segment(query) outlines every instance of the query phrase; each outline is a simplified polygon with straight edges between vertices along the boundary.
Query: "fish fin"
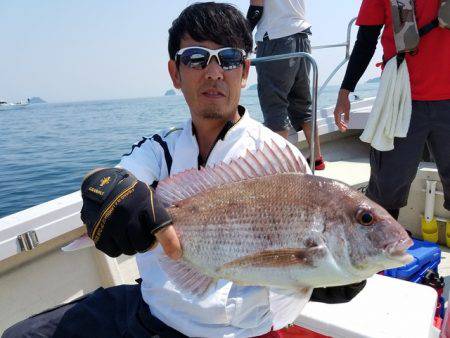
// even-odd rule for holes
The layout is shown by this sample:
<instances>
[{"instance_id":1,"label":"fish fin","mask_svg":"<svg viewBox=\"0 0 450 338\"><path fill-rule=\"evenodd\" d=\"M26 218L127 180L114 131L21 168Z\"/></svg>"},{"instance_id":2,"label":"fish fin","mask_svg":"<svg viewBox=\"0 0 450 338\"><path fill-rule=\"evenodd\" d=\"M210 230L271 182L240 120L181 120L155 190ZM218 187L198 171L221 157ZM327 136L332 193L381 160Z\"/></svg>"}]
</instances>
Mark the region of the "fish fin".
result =
<instances>
[{"instance_id":1,"label":"fish fin","mask_svg":"<svg viewBox=\"0 0 450 338\"><path fill-rule=\"evenodd\" d=\"M94 246L94 242L89 238L87 234L85 234L65 246L64 246L60 249L65 252L75 251Z\"/></svg>"},{"instance_id":2,"label":"fish fin","mask_svg":"<svg viewBox=\"0 0 450 338\"><path fill-rule=\"evenodd\" d=\"M316 246L308 248L278 249L274 250L266 250L250 255L245 256L224 264L218 271L238 267L280 267L301 264L299 265L314 266L314 261L325 256L326 254L326 249L322 246Z\"/></svg>"},{"instance_id":3,"label":"fish fin","mask_svg":"<svg viewBox=\"0 0 450 338\"><path fill-rule=\"evenodd\" d=\"M156 194L159 200L167 207L175 204L180 201L196 195L209 189L228 183L241 181L253 178L276 174L277 173L286 173L291 172L306 173L307 169L301 157L295 155L289 145L282 148L271 140L271 143L264 143L261 149L252 152L248 151L244 156L232 160L228 163L222 162L210 167L201 168L200 170L195 169L191 169L167 178L159 182L156 190Z\"/></svg>"},{"instance_id":4,"label":"fish fin","mask_svg":"<svg viewBox=\"0 0 450 338\"><path fill-rule=\"evenodd\" d=\"M273 288L269 288L269 295L270 309L273 316L273 330L279 330L293 323L297 319L304 307L310 299L313 289L313 288L308 287L296 290L292 290Z\"/></svg>"},{"instance_id":5,"label":"fish fin","mask_svg":"<svg viewBox=\"0 0 450 338\"><path fill-rule=\"evenodd\" d=\"M210 286L214 282L213 278L206 275L185 261L181 260L176 261L171 259L168 256L164 255L159 258L159 262L162 268L168 276L171 282L181 291L192 295L201 296Z\"/></svg>"}]
</instances>

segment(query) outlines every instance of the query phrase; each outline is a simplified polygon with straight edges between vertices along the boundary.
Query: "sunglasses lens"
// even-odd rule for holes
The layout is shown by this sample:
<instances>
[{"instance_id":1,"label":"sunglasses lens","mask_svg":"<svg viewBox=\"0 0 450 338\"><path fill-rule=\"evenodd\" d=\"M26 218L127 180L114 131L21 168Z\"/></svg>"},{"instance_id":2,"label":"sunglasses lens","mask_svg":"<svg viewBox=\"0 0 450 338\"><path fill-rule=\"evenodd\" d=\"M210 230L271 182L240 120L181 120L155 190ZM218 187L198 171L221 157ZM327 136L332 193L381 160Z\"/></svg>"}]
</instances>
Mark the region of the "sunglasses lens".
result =
<instances>
[{"instance_id":1,"label":"sunglasses lens","mask_svg":"<svg viewBox=\"0 0 450 338\"><path fill-rule=\"evenodd\" d=\"M191 68L197 69L201 69L205 68L209 57L209 53L205 50L198 48L189 48L182 53L180 57L181 62L185 65Z\"/></svg>"},{"instance_id":2,"label":"sunglasses lens","mask_svg":"<svg viewBox=\"0 0 450 338\"><path fill-rule=\"evenodd\" d=\"M241 50L233 48L229 48L223 50L219 52L219 56L221 63L222 68L225 70L229 70L234 69L239 67L243 64L244 58L243 52Z\"/></svg>"}]
</instances>

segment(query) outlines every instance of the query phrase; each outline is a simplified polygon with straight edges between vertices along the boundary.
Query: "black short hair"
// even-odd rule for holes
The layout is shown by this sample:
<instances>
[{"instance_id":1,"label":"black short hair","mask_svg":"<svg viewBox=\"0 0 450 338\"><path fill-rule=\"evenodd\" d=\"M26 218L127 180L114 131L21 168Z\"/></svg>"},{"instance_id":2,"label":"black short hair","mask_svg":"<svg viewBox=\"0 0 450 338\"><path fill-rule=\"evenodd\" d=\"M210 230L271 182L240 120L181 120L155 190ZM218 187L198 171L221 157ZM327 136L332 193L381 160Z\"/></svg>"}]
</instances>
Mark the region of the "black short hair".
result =
<instances>
[{"instance_id":1,"label":"black short hair","mask_svg":"<svg viewBox=\"0 0 450 338\"><path fill-rule=\"evenodd\" d=\"M176 53L180 48L181 39L188 33L195 41L211 41L223 46L244 49L248 54L252 49L253 45L253 41L248 22L242 13L235 7L229 4L210 2L192 4L183 10L177 19L173 21L172 26L169 30L169 38L168 47L170 59L174 60Z\"/></svg>"}]
</instances>

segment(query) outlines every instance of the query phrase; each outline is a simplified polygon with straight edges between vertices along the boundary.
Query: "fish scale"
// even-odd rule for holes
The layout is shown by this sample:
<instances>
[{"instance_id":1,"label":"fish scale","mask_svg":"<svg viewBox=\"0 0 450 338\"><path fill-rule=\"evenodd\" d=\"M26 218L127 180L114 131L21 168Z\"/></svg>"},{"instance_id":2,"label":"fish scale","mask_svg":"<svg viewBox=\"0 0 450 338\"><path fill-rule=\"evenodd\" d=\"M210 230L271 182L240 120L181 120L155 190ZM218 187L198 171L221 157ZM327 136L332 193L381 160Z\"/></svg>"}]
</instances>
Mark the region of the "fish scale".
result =
<instances>
[{"instance_id":1,"label":"fish scale","mask_svg":"<svg viewBox=\"0 0 450 338\"><path fill-rule=\"evenodd\" d=\"M293 243L299 241L302 237L301 233L307 231L296 225L303 223L309 225L308 219L311 215L300 211L298 201L289 198L285 192L280 193L279 186L280 175L273 175L258 181L253 180L240 183L235 183L218 188L205 194L199 194L179 206L168 209L174 221L175 227L179 233L186 256L189 257L190 245L196 243L209 250L225 255L224 259L237 258L243 254L271 248L278 248L289 240ZM292 184L296 184L295 180L302 176L292 174L290 179ZM279 203L273 203L277 195L286 200ZM231 248L236 248L237 255L232 255L227 252ZM190 216L192 208L198 211L194 218ZM239 239L247 238L246 243ZM227 207L232 204L231 210ZM297 186L292 190L298 190ZM221 210L220 214L216 210Z\"/></svg>"}]
</instances>

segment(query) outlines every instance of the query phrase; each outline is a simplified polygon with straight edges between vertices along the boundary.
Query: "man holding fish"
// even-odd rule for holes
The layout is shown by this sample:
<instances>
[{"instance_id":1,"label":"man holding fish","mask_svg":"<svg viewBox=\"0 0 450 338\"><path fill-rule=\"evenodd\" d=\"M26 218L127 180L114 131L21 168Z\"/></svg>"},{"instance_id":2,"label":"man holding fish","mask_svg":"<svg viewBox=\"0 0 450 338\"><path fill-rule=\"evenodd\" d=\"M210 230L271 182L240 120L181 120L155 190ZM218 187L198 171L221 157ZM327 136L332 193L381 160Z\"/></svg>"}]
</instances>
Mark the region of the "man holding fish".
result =
<instances>
[{"instance_id":1,"label":"man holding fish","mask_svg":"<svg viewBox=\"0 0 450 338\"><path fill-rule=\"evenodd\" d=\"M245 17L231 5L207 2L191 5L182 12L169 30L169 72L175 87L182 90L192 117L182 126L142 140L133 146L131 152L123 157L117 168L100 169L87 175L82 185L83 207L81 216L96 247L112 257L135 254L142 281L139 285L124 285L96 291L82 299L27 319L6 331L3 337L23 337L34 333L44 337L240 337L273 336L273 331L293 323L312 294L327 301L349 301L361 288L364 280L381 269L403 265L410 257L403 252L413 243L404 230L387 212L361 194L338 182L310 175L305 160L297 148L250 117L245 108L239 105L240 91L246 84L250 63L246 56L252 47L252 39ZM359 282L354 286L338 286Z\"/></svg>"}]
</instances>

